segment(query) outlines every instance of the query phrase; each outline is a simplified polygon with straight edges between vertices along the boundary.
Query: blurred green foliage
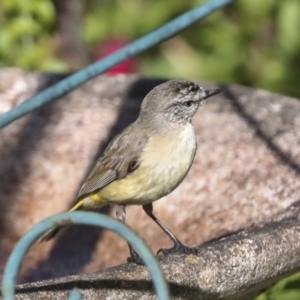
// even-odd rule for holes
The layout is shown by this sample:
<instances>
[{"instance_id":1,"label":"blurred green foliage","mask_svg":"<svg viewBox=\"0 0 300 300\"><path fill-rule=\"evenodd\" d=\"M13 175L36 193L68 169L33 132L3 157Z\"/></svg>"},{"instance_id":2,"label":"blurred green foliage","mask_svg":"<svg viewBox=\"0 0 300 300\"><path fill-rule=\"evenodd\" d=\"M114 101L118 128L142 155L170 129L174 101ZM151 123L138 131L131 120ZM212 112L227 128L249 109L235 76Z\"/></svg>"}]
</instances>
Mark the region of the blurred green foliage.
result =
<instances>
[{"instance_id":1,"label":"blurred green foliage","mask_svg":"<svg viewBox=\"0 0 300 300\"><path fill-rule=\"evenodd\" d=\"M300 97L298 82L300 75L300 38L298 32L300 28L300 0L237 0L234 4L220 11L216 12L205 20L194 25L176 37L139 55L140 71L147 76L197 78L228 83L238 83ZM60 70L65 71L75 68L58 56L56 35L56 17L59 12L55 8L55 0L2 0L0 7L0 66L17 66L22 68L52 71ZM205 1L197 0L176 1L168 0L129 0L123 1L101 0L85 0L81 26L73 30L78 30L89 55L95 45L112 37L121 36L133 40L154 29L171 19Z\"/></svg>"},{"instance_id":2,"label":"blurred green foliage","mask_svg":"<svg viewBox=\"0 0 300 300\"><path fill-rule=\"evenodd\" d=\"M281 93L300 97L300 89L297 81L300 76L300 37L298 33L300 26L300 0L287 0L283 1L273 0L239 0L233 5L213 14L205 20L191 27L178 36L169 41L151 49L141 56L142 72L147 75L169 77L198 77L203 79L224 82L233 82L266 89ZM115 35L124 35L134 39L164 23L185 11L202 2L198 0L180 1L175 2L171 0L163 1L158 0L146 1L102 1L102 6L99 6L99 1L89 1L91 9L85 20L84 29L84 38L87 43L91 44Z\"/></svg>"},{"instance_id":3,"label":"blurred green foliage","mask_svg":"<svg viewBox=\"0 0 300 300\"><path fill-rule=\"evenodd\" d=\"M51 1L31 0L2 0L0 7L0 66L17 66L29 69L44 69L44 64L47 59L55 60L52 49L51 33L52 31L55 18L55 12Z\"/></svg>"},{"instance_id":4,"label":"blurred green foliage","mask_svg":"<svg viewBox=\"0 0 300 300\"><path fill-rule=\"evenodd\" d=\"M213 81L244 84L249 86L262 88L288 95L300 97L299 79L300 75L300 0L238 0L232 5L220 11L216 12L205 20L194 25L176 37L157 46L140 55L139 60L141 72L147 76L182 78L199 78ZM1 0L0 5L0 66L15 66L31 70L64 71L72 70L74 66L59 57L57 40L55 36L59 30L57 23L58 10L55 0ZM97 43L118 36L133 40L145 34L204 1L196 0L175 1L171 0L129 0L123 1L101 0L86 0L81 24L74 30L79 32L87 53L91 53ZM287 300L300 299L300 274L280 282L266 293L259 296L256 300ZM73 48L67 49L72 54Z\"/></svg>"},{"instance_id":5,"label":"blurred green foliage","mask_svg":"<svg viewBox=\"0 0 300 300\"><path fill-rule=\"evenodd\" d=\"M283 280L278 283L273 287L267 291L256 298L255 300L299 300L300 298L300 273L298 273L288 278Z\"/></svg>"}]
</instances>

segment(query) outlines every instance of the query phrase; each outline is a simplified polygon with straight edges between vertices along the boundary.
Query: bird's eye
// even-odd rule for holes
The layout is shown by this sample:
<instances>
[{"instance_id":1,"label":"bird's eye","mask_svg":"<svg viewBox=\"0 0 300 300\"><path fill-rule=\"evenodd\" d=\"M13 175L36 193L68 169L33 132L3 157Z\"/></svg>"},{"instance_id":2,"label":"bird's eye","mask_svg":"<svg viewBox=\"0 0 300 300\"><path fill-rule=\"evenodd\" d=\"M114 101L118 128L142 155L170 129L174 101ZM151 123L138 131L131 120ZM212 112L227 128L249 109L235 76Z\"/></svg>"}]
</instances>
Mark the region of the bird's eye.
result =
<instances>
[{"instance_id":1,"label":"bird's eye","mask_svg":"<svg viewBox=\"0 0 300 300\"><path fill-rule=\"evenodd\" d=\"M187 107L191 107L193 103L192 101L187 101L183 103L185 104L184 105Z\"/></svg>"}]
</instances>

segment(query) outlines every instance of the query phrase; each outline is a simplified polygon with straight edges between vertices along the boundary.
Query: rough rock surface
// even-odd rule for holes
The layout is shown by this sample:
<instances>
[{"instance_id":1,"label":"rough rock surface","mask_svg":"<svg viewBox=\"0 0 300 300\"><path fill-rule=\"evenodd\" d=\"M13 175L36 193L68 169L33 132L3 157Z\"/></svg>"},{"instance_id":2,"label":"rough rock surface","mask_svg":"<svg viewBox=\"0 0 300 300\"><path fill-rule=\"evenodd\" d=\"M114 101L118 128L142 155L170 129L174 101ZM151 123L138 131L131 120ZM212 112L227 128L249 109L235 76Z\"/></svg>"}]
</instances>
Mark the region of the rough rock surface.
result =
<instances>
[{"instance_id":1,"label":"rough rock surface","mask_svg":"<svg viewBox=\"0 0 300 300\"><path fill-rule=\"evenodd\" d=\"M243 228L264 224L299 200L300 122L300 103L295 99L235 85L224 86L225 92L211 100L199 110L194 119L198 142L198 150L192 169L182 184L172 193L154 204L155 214L187 245L197 245L231 232L235 232ZM11 250L22 235L36 223L48 216L66 210L76 196L80 184L96 157L101 153L112 137L136 118L142 98L149 90L162 81L122 75L114 77L100 76L59 100L44 107L17 121L0 131L0 254L0 267L1 273ZM25 261L20 276L21 283L75 274L93 272L125 262L128 252L125 242L111 232L102 231L96 228L74 227L66 235L57 241L34 246ZM1 69L0 74L0 114L10 109L45 87L64 77L60 75L23 72L16 69ZM129 207L127 216L128 224L140 234L155 251L161 247L171 246L170 241L139 207ZM205 88L220 87L214 84L202 83ZM115 208L108 208L104 211L114 215Z\"/></svg>"}]
</instances>

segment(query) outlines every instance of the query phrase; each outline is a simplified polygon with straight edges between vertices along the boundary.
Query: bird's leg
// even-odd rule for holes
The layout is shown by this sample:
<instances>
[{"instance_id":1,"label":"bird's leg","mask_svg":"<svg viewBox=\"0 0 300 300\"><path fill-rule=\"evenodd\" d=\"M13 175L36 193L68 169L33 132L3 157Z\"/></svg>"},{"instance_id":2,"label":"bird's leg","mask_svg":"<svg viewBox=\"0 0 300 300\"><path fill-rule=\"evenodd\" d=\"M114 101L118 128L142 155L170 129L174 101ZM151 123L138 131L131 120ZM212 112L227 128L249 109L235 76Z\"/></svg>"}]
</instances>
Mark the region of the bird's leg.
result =
<instances>
[{"instance_id":1,"label":"bird's leg","mask_svg":"<svg viewBox=\"0 0 300 300\"><path fill-rule=\"evenodd\" d=\"M130 253L130 257L127 258L127 261L130 262L134 262L138 264L144 264L140 256L139 255L127 241ZM125 205L118 205L116 212L117 219L124 224L125 224L126 214L126 209Z\"/></svg>"},{"instance_id":2,"label":"bird's leg","mask_svg":"<svg viewBox=\"0 0 300 300\"><path fill-rule=\"evenodd\" d=\"M186 246L182 244L174 234L161 223L161 221L156 218L153 213L153 207L152 203L149 204L143 205L143 208L146 214L164 231L170 238L174 243L173 247L169 249L159 249L157 253L158 255L161 251L163 254L174 253L196 254L197 254L199 249L195 248L191 248Z\"/></svg>"}]
</instances>

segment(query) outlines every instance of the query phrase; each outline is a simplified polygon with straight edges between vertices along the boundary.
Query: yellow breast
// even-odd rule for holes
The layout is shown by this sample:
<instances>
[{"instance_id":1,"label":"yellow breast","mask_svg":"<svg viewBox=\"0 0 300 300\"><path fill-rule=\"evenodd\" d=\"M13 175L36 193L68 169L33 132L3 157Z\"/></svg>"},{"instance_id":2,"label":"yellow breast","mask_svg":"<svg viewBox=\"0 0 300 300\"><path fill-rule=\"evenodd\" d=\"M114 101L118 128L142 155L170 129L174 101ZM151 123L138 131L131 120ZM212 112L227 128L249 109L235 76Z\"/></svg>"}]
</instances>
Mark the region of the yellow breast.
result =
<instances>
[{"instance_id":1,"label":"yellow breast","mask_svg":"<svg viewBox=\"0 0 300 300\"><path fill-rule=\"evenodd\" d=\"M99 191L99 196L104 200L110 203L127 204L145 204L159 199L174 190L182 181L191 167L196 151L196 140L192 124L189 123L175 131L169 136L161 136L157 135L151 137L141 156L140 165L135 171L123 179L114 181L110 184Z\"/></svg>"}]
</instances>

